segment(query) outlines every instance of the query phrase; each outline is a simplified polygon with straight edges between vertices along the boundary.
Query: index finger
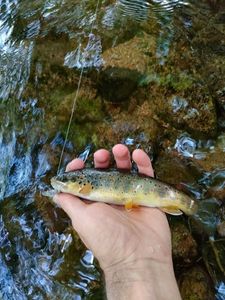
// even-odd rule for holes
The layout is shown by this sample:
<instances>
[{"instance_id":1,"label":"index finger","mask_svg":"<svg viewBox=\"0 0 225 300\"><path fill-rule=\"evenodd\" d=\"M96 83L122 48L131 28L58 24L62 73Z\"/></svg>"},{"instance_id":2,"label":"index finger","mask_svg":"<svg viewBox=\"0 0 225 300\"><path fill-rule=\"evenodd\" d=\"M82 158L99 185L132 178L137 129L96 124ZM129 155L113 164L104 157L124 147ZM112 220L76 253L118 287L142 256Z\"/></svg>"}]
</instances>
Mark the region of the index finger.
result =
<instances>
[{"instance_id":1,"label":"index finger","mask_svg":"<svg viewBox=\"0 0 225 300\"><path fill-rule=\"evenodd\" d=\"M75 159L68 163L66 167L66 172L72 171L75 170L83 169L85 164L84 165L84 161L78 158L75 158Z\"/></svg>"}]
</instances>

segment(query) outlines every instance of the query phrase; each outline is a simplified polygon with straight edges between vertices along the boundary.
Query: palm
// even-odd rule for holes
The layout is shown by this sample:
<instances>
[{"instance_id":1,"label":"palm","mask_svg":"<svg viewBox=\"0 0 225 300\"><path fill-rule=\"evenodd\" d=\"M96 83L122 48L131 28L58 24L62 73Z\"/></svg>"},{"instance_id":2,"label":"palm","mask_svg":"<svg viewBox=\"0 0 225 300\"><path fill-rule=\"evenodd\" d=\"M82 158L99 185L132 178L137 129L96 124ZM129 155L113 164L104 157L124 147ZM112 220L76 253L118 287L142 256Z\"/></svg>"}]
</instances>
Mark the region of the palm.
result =
<instances>
[{"instance_id":1,"label":"palm","mask_svg":"<svg viewBox=\"0 0 225 300\"><path fill-rule=\"evenodd\" d=\"M143 208L134 209L128 213L124 208L115 208L102 203L95 203L87 206L85 214L85 219L84 224L87 233L84 239L84 241L89 248L92 249L96 257L98 257L102 267L106 268L114 264L118 264L121 262L132 261L133 257L137 258L145 252L146 257L155 260L164 261L170 254L171 245L170 244L170 233L168 223L165 214L156 209Z\"/></svg>"}]
</instances>

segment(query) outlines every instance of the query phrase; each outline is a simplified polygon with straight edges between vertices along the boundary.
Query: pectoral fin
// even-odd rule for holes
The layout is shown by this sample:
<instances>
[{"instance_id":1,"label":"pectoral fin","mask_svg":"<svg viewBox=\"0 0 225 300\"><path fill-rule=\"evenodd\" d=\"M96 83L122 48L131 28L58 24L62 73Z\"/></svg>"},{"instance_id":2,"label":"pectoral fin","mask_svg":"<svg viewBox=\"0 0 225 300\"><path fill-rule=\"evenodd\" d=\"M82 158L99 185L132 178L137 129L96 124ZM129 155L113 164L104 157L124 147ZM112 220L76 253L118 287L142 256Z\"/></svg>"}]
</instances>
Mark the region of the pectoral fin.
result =
<instances>
[{"instance_id":1,"label":"pectoral fin","mask_svg":"<svg viewBox=\"0 0 225 300\"><path fill-rule=\"evenodd\" d=\"M160 207L161 210L166 213L176 216L182 215L183 213L182 211L174 207Z\"/></svg>"},{"instance_id":2,"label":"pectoral fin","mask_svg":"<svg viewBox=\"0 0 225 300\"><path fill-rule=\"evenodd\" d=\"M89 194L90 193L92 189L92 185L89 183L85 185L84 185L79 189L79 193L80 193L84 195Z\"/></svg>"}]
</instances>

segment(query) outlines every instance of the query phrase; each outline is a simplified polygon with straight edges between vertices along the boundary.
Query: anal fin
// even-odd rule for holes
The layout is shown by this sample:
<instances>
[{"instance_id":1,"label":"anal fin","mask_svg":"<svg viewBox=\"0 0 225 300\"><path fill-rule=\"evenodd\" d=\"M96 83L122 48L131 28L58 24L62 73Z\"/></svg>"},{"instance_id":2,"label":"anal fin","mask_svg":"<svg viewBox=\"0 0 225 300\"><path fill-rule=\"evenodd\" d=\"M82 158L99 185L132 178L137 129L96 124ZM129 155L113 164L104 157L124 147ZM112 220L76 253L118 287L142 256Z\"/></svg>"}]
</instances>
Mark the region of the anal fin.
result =
<instances>
[{"instance_id":1,"label":"anal fin","mask_svg":"<svg viewBox=\"0 0 225 300\"><path fill-rule=\"evenodd\" d=\"M161 209L162 211L171 215L178 216L183 214L184 213L180 210L176 208L171 206L172 207L160 207L160 211Z\"/></svg>"}]
</instances>

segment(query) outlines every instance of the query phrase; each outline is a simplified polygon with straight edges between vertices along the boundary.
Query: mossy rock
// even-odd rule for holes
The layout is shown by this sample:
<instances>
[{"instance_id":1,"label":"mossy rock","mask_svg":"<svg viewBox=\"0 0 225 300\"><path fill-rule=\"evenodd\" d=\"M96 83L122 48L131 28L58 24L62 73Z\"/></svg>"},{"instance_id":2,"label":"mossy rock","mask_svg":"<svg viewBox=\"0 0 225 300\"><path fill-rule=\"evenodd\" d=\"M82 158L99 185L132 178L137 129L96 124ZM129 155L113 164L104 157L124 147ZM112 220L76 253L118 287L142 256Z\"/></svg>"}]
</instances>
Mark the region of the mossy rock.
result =
<instances>
[{"instance_id":1,"label":"mossy rock","mask_svg":"<svg viewBox=\"0 0 225 300\"><path fill-rule=\"evenodd\" d=\"M112 102L119 102L128 100L130 96L135 90L137 86L138 81L141 75L138 72L134 70L125 69L121 68L108 68L101 72L101 73L98 79L98 89L101 95L107 100L108 100Z\"/></svg>"},{"instance_id":2,"label":"mossy rock","mask_svg":"<svg viewBox=\"0 0 225 300\"><path fill-rule=\"evenodd\" d=\"M195 165L190 163L190 161L180 156L174 155L171 152L170 154L163 152L161 152L154 165L155 171L158 178L163 181L173 185L180 186L181 183L194 183L201 176L201 172L199 170Z\"/></svg>"},{"instance_id":3,"label":"mossy rock","mask_svg":"<svg viewBox=\"0 0 225 300\"><path fill-rule=\"evenodd\" d=\"M177 221L177 222L171 224L172 240L173 260L174 258L175 264L179 262L179 266L191 263L192 262L197 258L198 253L197 248L197 244L185 224L182 223Z\"/></svg>"},{"instance_id":4,"label":"mossy rock","mask_svg":"<svg viewBox=\"0 0 225 300\"><path fill-rule=\"evenodd\" d=\"M155 41L153 37L146 34L142 34L141 36L137 36L128 41L111 48L107 50L103 53L102 57L104 61L104 65L100 72L98 79L98 88L101 94L107 99L113 102L119 102L123 100L127 100L134 91L138 84L141 78L145 74L148 65L151 58L152 53L155 53Z\"/></svg>"},{"instance_id":5,"label":"mossy rock","mask_svg":"<svg viewBox=\"0 0 225 300\"><path fill-rule=\"evenodd\" d=\"M175 128L184 130L196 136L205 137L215 137L217 130L217 119L215 106L212 97L202 89L198 89L194 84L191 88L182 93L176 94L169 97L165 95L163 98L153 100L158 103L158 108L157 113L159 117L165 120L174 126ZM183 101L183 105L179 103Z\"/></svg>"},{"instance_id":6,"label":"mossy rock","mask_svg":"<svg viewBox=\"0 0 225 300\"><path fill-rule=\"evenodd\" d=\"M186 271L180 276L179 281L179 286L181 295L183 300L211 300L215 299L214 292L212 285L212 283L208 275L201 266L196 266Z\"/></svg>"},{"instance_id":7,"label":"mossy rock","mask_svg":"<svg viewBox=\"0 0 225 300\"><path fill-rule=\"evenodd\" d=\"M148 154L152 155L152 147L154 147L158 138L160 134L160 127L156 121L152 117L153 111L151 106L149 103L145 102L140 105L136 106L136 101L133 97L129 104L126 108L121 107L121 105L116 107L111 103L107 103L106 107L109 117L106 121L99 125L97 135L99 139L100 144L105 146L110 147L117 143L125 142L129 137L133 140L132 145L133 143L138 147L142 147Z\"/></svg>"}]
</instances>

